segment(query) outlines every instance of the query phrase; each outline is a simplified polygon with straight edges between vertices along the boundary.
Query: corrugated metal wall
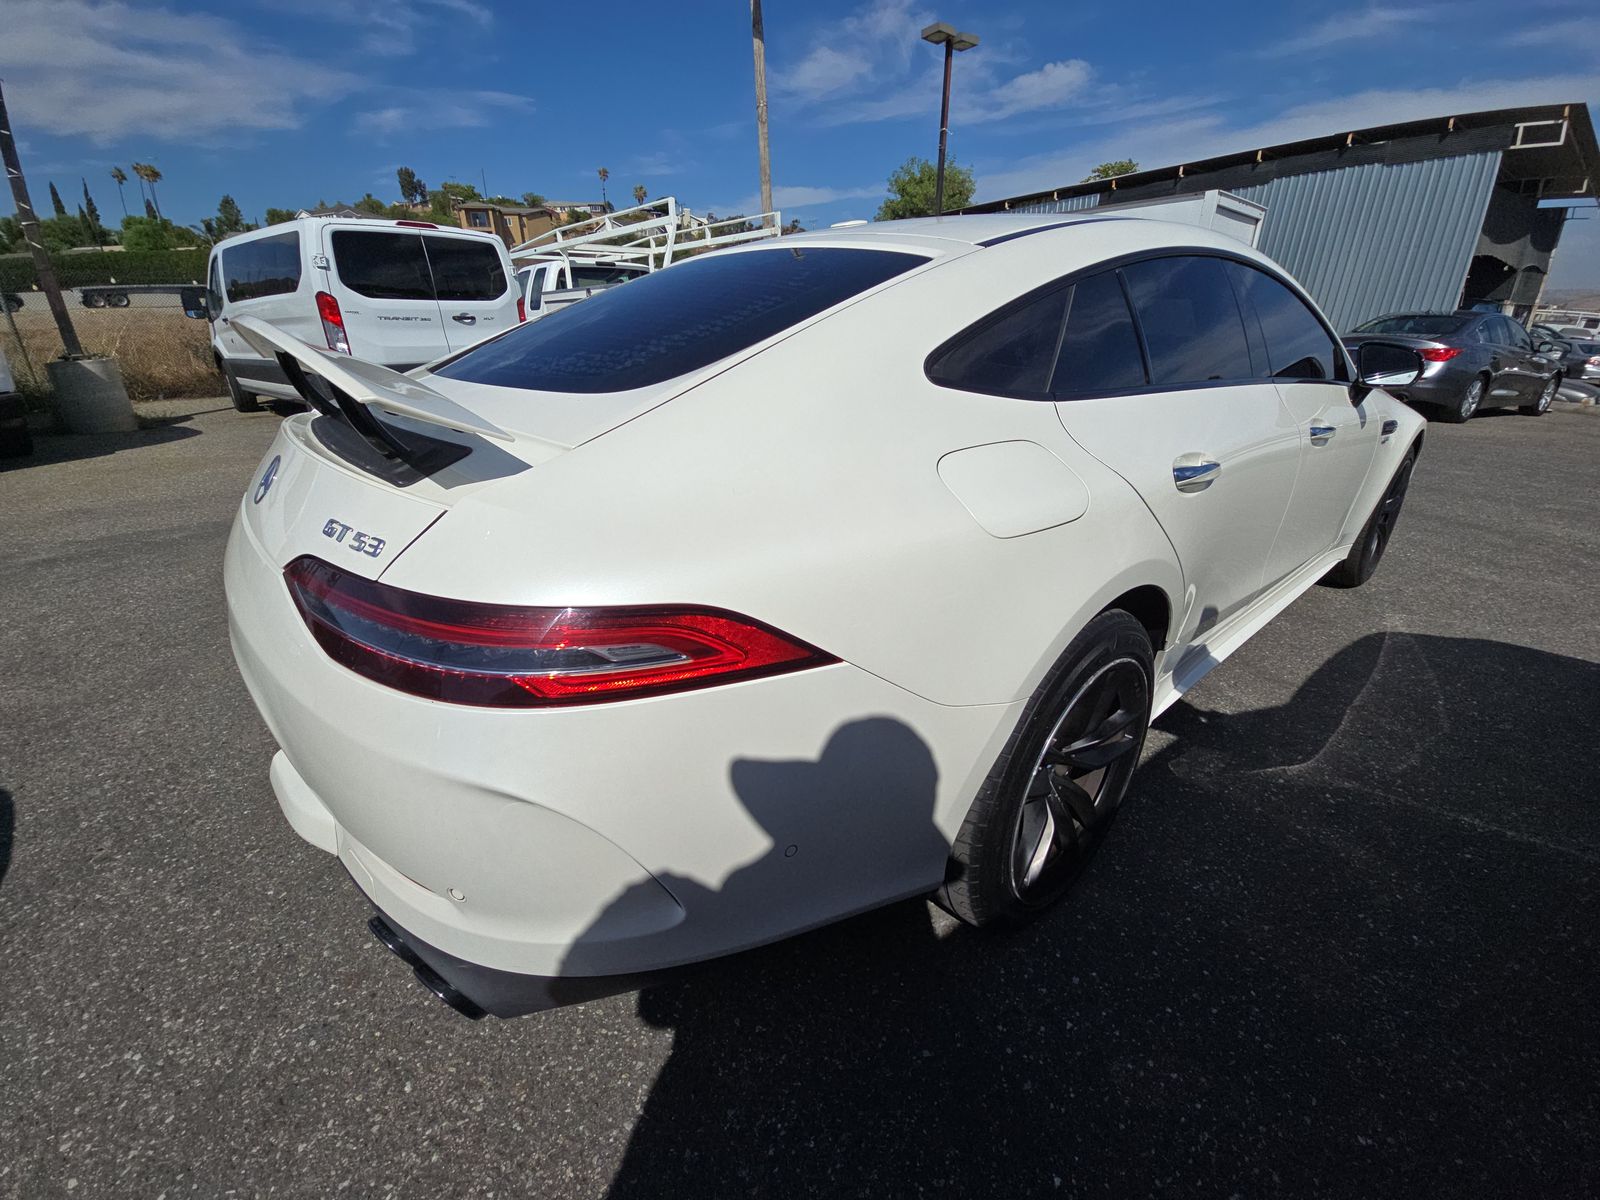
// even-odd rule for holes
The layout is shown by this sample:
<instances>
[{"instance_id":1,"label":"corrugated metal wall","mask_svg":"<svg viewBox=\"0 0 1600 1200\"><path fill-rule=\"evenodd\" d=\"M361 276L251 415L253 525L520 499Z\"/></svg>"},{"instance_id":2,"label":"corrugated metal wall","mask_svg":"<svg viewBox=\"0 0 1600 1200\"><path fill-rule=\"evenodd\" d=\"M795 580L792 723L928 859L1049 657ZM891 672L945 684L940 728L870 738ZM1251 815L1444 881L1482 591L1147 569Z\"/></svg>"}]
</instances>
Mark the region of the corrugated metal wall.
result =
<instances>
[{"instance_id":1,"label":"corrugated metal wall","mask_svg":"<svg viewBox=\"0 0 1600 1200\"><path fill-rule=\"evenodd\" d=\"M1259 245L1303 284L1341 331L1386 312L1454 309L1479 237L1500 163L1499 150L1464 155L1404 163L1367 163L1318 172L1281 176L1265 183L1229 189L1267 209ZM1098 193L1035 203L1012 211L1069 212L1097 208Z\"/></svg>"},{"instance_id":2,"label":"corrugated metal wall","mask_svg":"<svg viewBox=\"0 0 1600 1200\"><path fill-rule=\"evenodd\" d=\"M1071 196L1055 200L1043 201L1017 207L1008 211L1024 213L1061 213L1082 211L1095 208L1099 200L1099 194L1092 194Z\"/></svg>"},{"instance_id":3,"label":"corrugated metal wall","mask_svg":"<svg viewBox=\"0 0 1600 1200\"><path fill-rule=\"evenodd\" d=\"M1457 304L1499 169L1501 152L1490 152L1398 164L1371 163L1316 173L1284 176L1260 185L1238 189L1236 193L1267 208L1260 246L1304 285L1341 331L1388 311L1452 310Z\"/></svg>"}]
</instances>

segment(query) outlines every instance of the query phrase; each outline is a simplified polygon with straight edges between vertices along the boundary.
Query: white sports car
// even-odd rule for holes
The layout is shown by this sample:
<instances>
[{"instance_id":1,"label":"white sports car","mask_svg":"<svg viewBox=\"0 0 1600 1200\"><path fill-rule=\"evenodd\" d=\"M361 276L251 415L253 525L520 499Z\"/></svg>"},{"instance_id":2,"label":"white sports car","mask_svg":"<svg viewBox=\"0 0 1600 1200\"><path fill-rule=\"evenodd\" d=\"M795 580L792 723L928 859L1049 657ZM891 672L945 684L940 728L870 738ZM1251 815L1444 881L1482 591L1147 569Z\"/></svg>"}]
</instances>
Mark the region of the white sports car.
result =
<instances>
[{"instance_id":1,"label":"white sports car","mask_svg":"<svg viewBox=\"0 0 1600 1200\"><path fill-rule=\"evenodd\" d=\"M693 259L402 376L238 317L238 332L283 367L314 411L287 419L241 502L225 558L233 644L243 677L279 745L270 780L290 825L342 863L377 911L372 927L440 997L470 1015L513 1015L631 987L648 974L750 947L896 900L928 894L972 924L1027 918L1068 890L1124 797L1150 720L1319 579L1351 587L1371 575L1393 530L1422 438L1422 419L1377 388L1406 385L1421 367L1412 350L1367 342L1355 361L1295 282L1262 255L1203 229L1132 217L970 216L821 231Z\"/></svg>"}]
</instances>

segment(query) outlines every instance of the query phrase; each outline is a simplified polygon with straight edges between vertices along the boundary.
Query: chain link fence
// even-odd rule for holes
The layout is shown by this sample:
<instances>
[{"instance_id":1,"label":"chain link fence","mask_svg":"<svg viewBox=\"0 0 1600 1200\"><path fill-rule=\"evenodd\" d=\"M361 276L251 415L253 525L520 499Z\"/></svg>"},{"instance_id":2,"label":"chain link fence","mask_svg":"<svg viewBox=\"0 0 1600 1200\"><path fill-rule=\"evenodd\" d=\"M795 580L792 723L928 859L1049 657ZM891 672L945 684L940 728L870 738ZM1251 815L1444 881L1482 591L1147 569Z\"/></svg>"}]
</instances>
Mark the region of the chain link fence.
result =
<instances>
[{"instance_id":1,"label":"chain link fence","mask_svg":"<svg viewBox=\"0 0 1600 1200\"><path fill-rule=\"evenodd\" d=\"M125 291L103 287L65 289L62 294L82 346L88 354L112 356L118 361L129 395L135 403L163 399L218 396L226 390L213 362L207 321L185 316L184 297L174 292L142 292L134 286ZM33 290L0 295L0 342L28 408L41 412L49 407L50 386L45 364L63 354L61 337L42 292Z\"/></svg>"}]
</instances>

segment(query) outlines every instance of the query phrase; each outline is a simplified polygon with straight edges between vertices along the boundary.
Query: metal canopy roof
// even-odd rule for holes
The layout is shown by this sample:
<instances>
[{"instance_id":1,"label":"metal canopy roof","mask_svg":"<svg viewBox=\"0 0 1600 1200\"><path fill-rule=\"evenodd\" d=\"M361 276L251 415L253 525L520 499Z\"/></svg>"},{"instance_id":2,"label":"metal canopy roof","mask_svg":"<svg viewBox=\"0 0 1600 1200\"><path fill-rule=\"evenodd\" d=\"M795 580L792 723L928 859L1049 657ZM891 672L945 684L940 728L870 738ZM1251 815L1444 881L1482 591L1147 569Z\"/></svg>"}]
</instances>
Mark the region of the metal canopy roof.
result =
<instances>
[{"instance_id":1,"label":"metal canopy roof","mask_svg":"<svg viewBox=\"0 0 1600 1200\"><path fill-rule=\"evenodd\" d=\"M1376 126L1250 150L972 205L962 211L970 213L995 212L1047 201L1094 196L1102 203L1114 203L1119 192L1138 190L1143 197L1161 191L1180 192L1215 187L1235 189L1277 177L1371 162L1408 162L1501 150L1500 181L1545 199L1593 199L1600 185L1600 149L1586 104L1574 103L1501 109Z\"/></svg>"}]
</instances>

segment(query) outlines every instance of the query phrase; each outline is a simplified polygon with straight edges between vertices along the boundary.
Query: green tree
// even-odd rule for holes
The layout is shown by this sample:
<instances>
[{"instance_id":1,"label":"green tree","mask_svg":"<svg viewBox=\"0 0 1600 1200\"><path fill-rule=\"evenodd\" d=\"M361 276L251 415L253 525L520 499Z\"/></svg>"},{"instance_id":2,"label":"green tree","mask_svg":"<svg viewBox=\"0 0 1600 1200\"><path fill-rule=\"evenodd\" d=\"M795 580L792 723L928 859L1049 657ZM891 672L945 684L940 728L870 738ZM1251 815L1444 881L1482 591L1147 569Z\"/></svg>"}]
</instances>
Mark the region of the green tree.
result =
<instances>
[{"instance_id":1,"label":"green tree","mask_svg":"<svg viewBox=\"0 0 1600 1200\"><path fill-rule=\"evenodd\" d=\"M634 186L632 193L634 201L636 205L643 205L648 197L647 190L643 184Z\"/></svg>"},{"instance_id":2,"label":"green tree","mask_svg":"<svg viewBox=\"0 0 1600 1200\"><path fill-rule=\"evenodd\" d=\"M122 244L128 252L135 253L164 251L174 249L177 244L174 227L170 221L153 216L141 217L130 216L124 219L122 226Z\"/></svg>"},{"instance_id":3,"label":"green tree","mask_svg":"<svg viewBox=\"0 0 1600 1200\"><path fill-rule=\"evenodd\" d=\"M531 207L541 207L545 205L546 201L543 195L532 191L522 193L521 199L524 206Z\"/></svg>"},{"instance_id":4,"label":"green tree","mask_svg":"<svg viewBox=\"0 0 1600 1200\"><path fill-rule=\"evenodd\" d=\"M1085 178L1082 182L1088 182L1113 178L1118 176L1135 172L1139 170L1139 165L1136 161L1129 159L1106 161L1095 167Z\"/></svg>"},{"instance_id":5,"label":"green tree","mask_svg":"<svg viewBox=\"0 0 1600 1200\"><path fill-rule=\"evenodd\" d=\"M74 215L62 215L39 221L41 239L47 250L56 253L66 250L90 245L84 222Z\"/></svg>"},{"instance_id":6,"label":"green tree","mask_svg":"<svg viewBox=\"0 0 1600 1200\"><path fill-rule=\"evenodd\" d=\"M271 207L267 207L265 211L265 221L268 226L294 220L296 210Z\"/></svg>"},{"instance_id":7,"label":"green tree","mask_svg":"<svg viewBox=\"0 0 1600 1200\"><path fill-rule=\"evenodd\" d=\"M888 180L889 195L877 212L876 219L882 221L935 215L935 204L937 173L935 166L924 158L913 156L891 174ZM972 170L947 159L944 192L944 206L946 211L959 209L969 204L976 187Z\"/></svg>"},{"instance_id":8,"label":"green tree","mask_svg":"<svg viewBox=\"0 0 1600 1200\"><path fill-rule=\"evenodd\" d=\"M800 222L798 218L793 218L784 224L781 230L781 234L785 235L798 233L806 231L804 227Z\"/></svg>"},{"instance_id":9,"label":"green tree","mask_svg":"<svg viewBox=\"0 0 1600 1200\"><path fill-rule=\"evenodd\" d=\"M352 206L359 211L381 217L387 215L388 206L368 192Z\"/></svg>"},{"instance_id":10,"label":"green tree","mask_svg":"<svg viewBox=\"0 0 1600 1200\"><path fill-rule=\"evenodd\" d=\"M149 187L149 205L153 210L157 219L161 217L155 185L163 179L163 173L152 164L134 162L131 167L143 184Z\"/></svg>"},{"instance_id":11,"label":"green tree","mask_svg":"<svg viewBox=\"0 0 1600 1200\"><path fill-rule=\"evenodd\" d=\"M200 232L206 240L213 243L236 234L255 229L256 225L246 222L238 205L231 195L224 194L220 200L216 217L202 218L200 225Z\"/></svg>"},{"instance_id":12,"label":"green tree","mask_svg":"<svg viewBox=\"0 0 1600 1200\"><path fill-rule=\"evenodd\" d=\"M431 220L443 225L453 225L457 223L454 208L455 203L482 200L476 188L471 185L451 181L442 184L431 192L429 215Z\"/></svg>"},{"instance_id":13,"label":"green tree","mask_svg":"<svg viewBox=\"0 0 1600 1200\"><path fill-rule=\"evenodd\" d=\"M411 168L403 166L397 169L396 175L402 204L420 204L426 202L427 190Z\"/></svg>"},{"instance_id":14,"label":"green tree","mask_svg":"<svg viewBox=\"0 0 1600 1200\"><path fill-rule=\"evenodd\" d=\"M55 217L64 217L68 215L67 210L56 186L53 181L49 183L49 191L54 212Z\"/></svg>"},{"instance_id":15,"label":"green tree","mask_svg":"<svg viewBox=\"0 0 1600 1200\"><path fill-rule=\"evenodd\" d=\"M86 178L82 178L83 195L86 230L90 237L91 244L99 246L106 244L108 232L103 225L97 207L87 186Z\"/></svg>"},{"instance_id":16,"label":"green tree","mask_svg":"<svg viewBox=\"0 0 1600 1200\"><path fill-rule=\"evenodd\" d=\"M20 223L13 217L0 217L0 254L7 254L20 251L23 247Z\"/></svg>"},{"instance_id":17,"label":"green tree","mask_svg":"<svg viewBox=\"0 0 1600 1200\"><path fill-rule=\"evenodd\" d=\"M119 199L125 218L128 214L127 211L123 186L127 181L127 175L119 166L115 165L110 169L110 174L118 186L119 192Z\"/></svg>"},{"instance_id":18,"label":"green tree","mask_svg":"<svg viewBox=\"0 0 1600 1200\"><path fill-rule=\"evenodd\" d=\"M152 200L147 195L144 199L144 203L146 219L152 221L160 220L159 214Z\"/></svg>"},{"instance_id":19,"label":"green tree","mask_svg":"<svg viewBox=\"0 0 1600 1200\"><path fill-rule=\"evenodd\" d=\"M602 204L607 203L606 192L606 183L610 177L610 173L608 169L604 167L601 167L596 170L601 184L602 192Z\"/></svg>"}]
</instances>

